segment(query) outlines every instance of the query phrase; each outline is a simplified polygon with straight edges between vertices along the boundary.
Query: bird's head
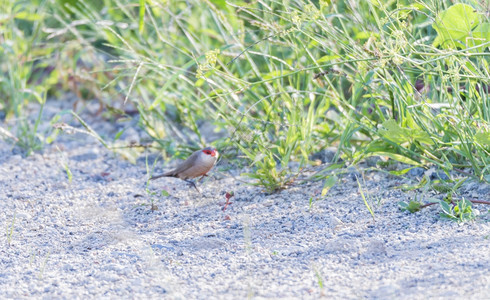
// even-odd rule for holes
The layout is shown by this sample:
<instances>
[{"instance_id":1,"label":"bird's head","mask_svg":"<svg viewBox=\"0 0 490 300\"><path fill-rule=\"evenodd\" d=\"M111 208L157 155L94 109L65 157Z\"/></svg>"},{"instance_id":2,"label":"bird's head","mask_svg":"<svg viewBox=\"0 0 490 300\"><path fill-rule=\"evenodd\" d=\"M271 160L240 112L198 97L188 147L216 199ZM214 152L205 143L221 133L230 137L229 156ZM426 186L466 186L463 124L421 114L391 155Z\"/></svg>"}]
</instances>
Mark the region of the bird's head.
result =
<instances>
[{"instance_id":1,"label":"bird's head","mask_svg":"<svg viewBox=\"0 0 490 300\"><path fill-rule=\"evenodd\" d=\"M215 148L211 147L207 147L202 150L202 152L206 155L208 155L215 158L216 159L217 159L219 154L217 150Z\"/></svg>"}]
</instances>

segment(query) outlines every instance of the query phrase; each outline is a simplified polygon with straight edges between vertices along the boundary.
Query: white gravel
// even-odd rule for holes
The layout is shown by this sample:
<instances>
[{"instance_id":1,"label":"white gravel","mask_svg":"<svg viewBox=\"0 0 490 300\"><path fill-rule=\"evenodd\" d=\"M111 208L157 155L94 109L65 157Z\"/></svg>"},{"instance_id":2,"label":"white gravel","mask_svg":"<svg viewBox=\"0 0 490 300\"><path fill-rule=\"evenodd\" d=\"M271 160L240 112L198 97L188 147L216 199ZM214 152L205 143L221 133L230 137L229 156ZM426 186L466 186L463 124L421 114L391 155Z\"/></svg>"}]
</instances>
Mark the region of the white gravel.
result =
<instances>
[{"instance_id":1,"label":"white gravel","mask_svg":"<svg viewBox=\"0 0 490 300\"><path fill-rule=\"evenodd\" d=\"M379 173L367 173L364 189L373 200L375 222L365 206L355 181L347 175L321 199L322 182L298 186L270 195L243 182L245 178L235 177L217 168L212 176L199 184L202 196L179 179L165 178L151 183L148 191L159 193L164 188L171 196L150 195L145 189L147 176L143 159L134 165L122 160L84 135L60 138L56 145L48 146L44 152L22 159L7 143L0 141L0 221L3 233L0 237L0 298L91 298L242 299L246 298L317 299L321 297L343 299L422 299L433 298L456 299L490 299L490 226L487 206L475 206L482 214L476 221L460 225L438 217L439 210L435 205L415 214L399 211L398 202L414 196L394 188L401 180ZM236 192L227 211L222 211L226 191ZM63 164L71 170L74 178L70 184ZM471 189L486 191L487 186L478 184ZM159 210L151 211L151 198ZM310 197L316 199L310 207Z\"/></svg>"}]
</instances>

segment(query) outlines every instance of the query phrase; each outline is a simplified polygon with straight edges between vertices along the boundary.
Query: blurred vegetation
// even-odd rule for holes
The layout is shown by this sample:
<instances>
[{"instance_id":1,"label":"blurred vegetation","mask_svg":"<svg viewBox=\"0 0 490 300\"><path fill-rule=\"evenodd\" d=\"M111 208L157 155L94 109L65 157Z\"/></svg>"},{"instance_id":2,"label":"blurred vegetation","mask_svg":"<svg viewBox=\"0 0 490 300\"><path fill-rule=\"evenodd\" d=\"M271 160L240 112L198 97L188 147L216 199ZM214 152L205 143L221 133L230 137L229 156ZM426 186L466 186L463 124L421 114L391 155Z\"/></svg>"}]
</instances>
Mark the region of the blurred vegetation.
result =
<instances>
[{"instance_id":1,"label":"blurred vegetation","mask_svg":"<svg viewBox=\"0 0 490 300\"><path fill-rule=\"evenodd\" d=\"M427 168L435 166L447 172L451 170L489 182L490 155L490 78L489 69L490 29L488 5L485 1L392 1L258 1L190 0L182 1L118 0L88 1L64 0L4 1L0 5L0 108L4 118L17 120L17 144L31 152L46 142L26 115L26 105L31 102L44 103L46 99L61 98L63 93L72 92L80 101L97 99L102 110L116 113L131 105L138 110L139 123L160 149L169 155L178 154L182 146L198 147L213 143L229 157L241 154L256 168L250 175L269 191L281 189L311 163L311 155L332 145L338 149L333 162L358 162L370 156L383 156L409 165ZM228 133L225 138L210 142L201 132L203 124L211 124ZM300 168L290 169L291 161L299 161Z\"/></svg>"}]
</instances>

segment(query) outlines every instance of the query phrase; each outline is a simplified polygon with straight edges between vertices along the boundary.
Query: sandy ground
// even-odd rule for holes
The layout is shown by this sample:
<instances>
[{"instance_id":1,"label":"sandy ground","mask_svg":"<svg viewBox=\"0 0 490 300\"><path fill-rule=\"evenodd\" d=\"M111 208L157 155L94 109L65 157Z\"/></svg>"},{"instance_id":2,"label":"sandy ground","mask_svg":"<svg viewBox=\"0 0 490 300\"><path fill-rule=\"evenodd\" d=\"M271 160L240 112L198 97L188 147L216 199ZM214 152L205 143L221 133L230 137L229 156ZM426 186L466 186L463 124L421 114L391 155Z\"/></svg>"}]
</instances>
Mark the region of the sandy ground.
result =
<instances>
[{"instance_id":1,"label":"sandy ground","mask_svg":"<svg viewBox=\"0 0 490 300\"><path fill-rule=\"evenodd\" d=\"M0 237L0 298L117 298L216 299L272 298L279 299L333 299L422 299L433 298L456 299L490 299L490 225L487 206L474 206L481 214L476 221L460 224L442 219L438 216L439 208L433 206L415 214L400 211L397 202L410 199L414 195L394 188L405 180L375 172L366 173L364 188L370 199L375 215L374 220L364 204L353 176L346 175L324 198L320 197L323 182L312 182L268 195L259 188L248 185L238 171L226 171L218 166L210 177L200 184L201 195L177 178L162 178L146 186L147 175L143 158L131 164L103 148L91 138L78 134L62 137L42 153L23 158L10 144L0 140L0 222L2 230ZM470 182L466 185L466 192L482 200L488 200L489 186ZM231 205L223 212L224 194L229 191L235 192ZM69 182L65 166L73 173L73 180ZM160 190L166 190L170 195L162 196Z\"/></svg>"}]
</instances>

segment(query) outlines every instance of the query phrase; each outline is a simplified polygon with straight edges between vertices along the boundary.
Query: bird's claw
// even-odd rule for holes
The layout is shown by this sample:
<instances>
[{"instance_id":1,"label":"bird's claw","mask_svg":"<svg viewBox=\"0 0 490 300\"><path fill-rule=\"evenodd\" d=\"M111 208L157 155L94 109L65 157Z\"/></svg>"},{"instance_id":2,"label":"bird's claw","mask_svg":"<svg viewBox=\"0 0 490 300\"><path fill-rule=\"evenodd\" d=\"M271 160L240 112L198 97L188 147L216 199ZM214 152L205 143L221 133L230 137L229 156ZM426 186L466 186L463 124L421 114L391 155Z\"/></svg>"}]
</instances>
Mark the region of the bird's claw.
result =
<instances>
[{"instance_id":1,"label":"bird's claw","mask_svg":"<svg viewBox=\"0 0 490 300\"><path fill-rule=\"evenodd\" d=\"M190 180L184 180L187 182L196 189L196 191L200 194L201 194L200 190L199 190L194 182Z\"/></svg>"}]
</instances>

